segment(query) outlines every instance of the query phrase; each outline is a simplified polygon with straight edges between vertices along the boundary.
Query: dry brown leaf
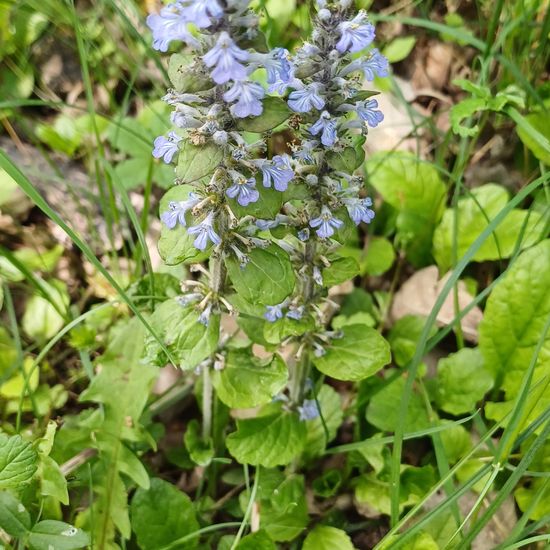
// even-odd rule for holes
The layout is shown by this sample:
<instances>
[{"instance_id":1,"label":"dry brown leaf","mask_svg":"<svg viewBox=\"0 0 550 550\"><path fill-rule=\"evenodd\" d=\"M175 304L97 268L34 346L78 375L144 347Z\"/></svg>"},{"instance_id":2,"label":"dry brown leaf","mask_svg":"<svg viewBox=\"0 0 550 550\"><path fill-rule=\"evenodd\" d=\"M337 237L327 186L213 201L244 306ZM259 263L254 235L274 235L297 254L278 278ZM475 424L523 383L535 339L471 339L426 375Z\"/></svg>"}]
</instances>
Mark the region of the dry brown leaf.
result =
<instances>
[{"instance_id":1,"label":"dry brown leaf","mask_svg":"<svg viewBox=\"0 0 550 550\"><path fill-rule=\"evenodd\" d=\"M438 297L450 274L447 274L440 280L437 266L431 266L418 271L407 280L396 294L393 301L391 311L391 317L394 322L406 315L415 315L428 316L433 308ZM461 325L464 336L468 341L476 343L478 339L478 326L482 318L482 311L476 306L462 318ZM445 326L451 323L455 317L453 292L450 292L436 318L437 326ZM460 281L458 285L458 299L460 310L464 309L472 302L473 298L468 292L464 283Z\"/></svg>"}]
</instances>

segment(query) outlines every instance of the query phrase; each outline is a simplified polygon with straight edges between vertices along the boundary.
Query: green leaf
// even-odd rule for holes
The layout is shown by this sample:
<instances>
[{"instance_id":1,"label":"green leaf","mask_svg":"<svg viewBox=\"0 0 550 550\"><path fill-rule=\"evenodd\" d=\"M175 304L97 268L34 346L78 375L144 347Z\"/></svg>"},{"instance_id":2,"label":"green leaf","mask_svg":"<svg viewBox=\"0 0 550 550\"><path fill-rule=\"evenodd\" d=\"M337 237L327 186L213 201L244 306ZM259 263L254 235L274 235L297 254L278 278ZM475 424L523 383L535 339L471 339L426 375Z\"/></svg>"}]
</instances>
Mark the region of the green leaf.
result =
<instances>
[{"instance_id":1,"label":"green leaf","mask_svg":"<svg viewBox=\"0 0 550 550\"><path fill-rule=\"evenodd\" d=\"M494 288L487 302L483 319L480 325L479 346L487 367L496 378L496 387L502 387L507 400L515 397L521 385L521 380L528 366L550 312L550 238L521 254ZM542 373L547 373L545 367L550 359L550 334L547 336L537 360L534 377L538 379Z\"/></svg>"},{"instance_id":2,"label":"green leaf","mask_svg":"<svg viewBox=\"0 0 550 550\"><path fill-rule=\"evenodd\" d=\"M16 538L21 538L30 530L31 524L31 518L29 513L20 501L8 491L0 491L0 527L9 535Z\"/></svg>"},{"instance_id":3,"label":"green leaf","mask_svg":"<svg viewBox=\"0 0 550 550\"><path fill-rule=\"evenodd\" d=\"M347 146L341 151L329 151L326 155L326 160L329 166L335 170L347 173L348 174L352 174L361 164L356 151L354 147Z\"/></svg>"},{"instance_id":4,"label":"green leaf","mask_svg":"<svg viewBox=\"0 0 550 550\"><path fill-rule=\"evenodd\" d=\"M263 326L263 336L268 345L278 344L289 336L300 336L315 328L315 321L310 315L306 315L298 320L286 317L286 316L274 322L264 322L260 325Z\"/></svg>"},{"instance_id":5,"label":"green leaf","mask_svg":"<svg viewBox=\"0 0 550 550\"><path fill-rule=\"evenodd\" d=\"M239 543L236 548L236 550L278 550L275 544L264 529L260 529L262 530L250 534L244 537Z\"/></svg>"},{"instance_id":6,"label":"green leaf","mask_svg":"<svg viewBox=\"0 0 550 550\"><path fill-rule=\"evenodd\" d=\"M393 246L389 240L383 237L371 237L368 242L364 262L366 266L365 270L369 275L378 276L382 275L388 271L394 263L396 255Z\"/></svg>"},{"instance_id":7,"label":"green leaf","mask_svg":"<svg viewBox=\"0 0 550 550\"><path fill-rule=\"evenodd\" d=\"M398 37L393 40L384 48L383 53L390 63L396 63L406 59L413 49L416 43L416 38L412 35L407 37Z\"/></svg>"},{"instance_id":8,"label":"green leaf","mask_svg":"<svg viewBox=\"0 0 550 550\"><path fill-rule=\"evenodd\" d=\"M168 74L171 82L174 88L177 92L188 93L193 93L211 88L213 85L212 81L206 72L202 76L198 71L202 66L193 62L197 59L193 55L176 53L170 57L168 69Z\"/></svg>"},{"instance_id":9,"label":"green leaf","mask_svg":"<svg viewBox=\"0 0 550 550\"><path fill-rule=\"evenodd\" d=\"M222 148L212 143L208 143L200 146L196 146L187 141L183 141L179 151L177 168L176 169L176 175L180 183L184 184L188 184L210 175L219 166L223 159L224 154Z\"/></svg>"},{"instance_id":10,"label":"green leaf","mask_svg":"<svg viewBox=\"0 0 550 550\"><path fill-rule=\"evenodd\" d=\"M339 339L333 339L331 344L327 349L325 355L314 358L314 364L319 371L338 380L345 380L358 381L373 375L391 361L390 347L387 341L375 330L364 325L348 325L343 327L343 337Z\"/></svg>"},{"instance_id":11,"label":"green leaf","mask_svg":"<svg viewBox=\"0 0 550 550\"><path fill-rule=\"evenodd\" d=\"M258 177L256 187L259 193L259 198L257 202L249 204L245 207L239 205L235 199L229 199L229 203L233 212L239 217L250 216L254 216L261 219L273 219L279 213L283 203L283 194L273 188L265 188Z\"/></svg>"},{"instance_id":12,"label":"green leaf","mask_svg":"<svg viewBox=\"0 0 550 550\"><path fill-rule=\"evenodd\" d=\"M304 541L302 548L302 550L354 550L355 548L350 538L345 531L330 526L322 525L317 525L313 530L309 532Z\"/></svg>"},{"instance_id":13,"label":"green leaf","mask_svg":"<svg viewBox=\"0 0 550 550\"><path fill-rule=\"evenodd\" d=\"M42 455L40 458L40 472L41 484L40 493L44 496L52 496L63 504L68 506L69 502L69 498L67 488L67 482L58 464L51 457Z\"/></svg>"},{"instance_id":14,"label":"green leaf","mask_svg":"<svg viewBox=\"0 0 550 550\"><path fill-rule=\"evenodd\" d=\"M211 441L204 441L200 433L200 427L197 420L193 419L188 423L184 438L185 446L192 461L200 466L208 466L210 463L214 455L214 450Z\"/></svg>"},{"instance_id":15,"label":"green leaf","mask_svg":"<svg viewBox=\"0 0 550 550\"><path fill-rule=\"evenodd\" d=\"M546 165L550 165L550 152L547 148L543 147L539 141L533 135L533 134L527 131L527 125L522 126L516 126L517 133L524 145L532 152L535 157ZM538 111L527 115L524 118L527 124L536 130L540 134L550 141L550 128L548 124L548 116L547 112Z\"/></svg>"},{"instance_id":16,"label":"green leaf","mask_svg":"<svg viewBox=\"0 0 550 550\"><path fill-rule=\"evenodd\" d=\"M384 474L377 478L372 472L360 477L355 490L355 497L362 507L362 512L369 517L375 517L381 514L390 515L391 508L390 489L390 483ZM399 511L403 510L407 506L413 505L419 502L431 488L435 480L433 467L429 465L422 467L415 467L403 464L401 472L399 503Z\"/></svg>"},{"instance_id":17,"label":"green leaf","mask_svg":"<svg viewBox=\"0 0 550 550\"><path fill-rule=\"evenodd\" d=\"M471 196L461 198L458 202L457 257L463 256L473 243L507 203L509 199L508 191L501 186L494 184L486 184L471 191ZM481 246L473 257L474 261L496 260L510 257L515 250L520 232L526 221L526 225L521 244L522 248L531 246L539 239L544 227L543 216L537 212L515 209L510 212ZM453 236L455 232L455 210L451 209L446 209L442 219L434 234L433 245L433 254L441 270L446 271L452 266L452 256Z\"/></svg>"},{"instance_id":18,"label":"green leaf","mask_svg":"<svg viewBox=\"0 0 550 550\"><path fill-rule=\"evenodd\" d=\"M65 318L59 313L64 311L70 303L70 299L65 284L60 281L53 280L48 283L44 281L43 284L54 304L38 293L31 297L26 306L22 321L22 326L25 333L33 339L40 341L47 340L56 335L65 324Z\"/></svg>"},{"instance_id":19,"label":"green leaf","mask_svg":"<svg viewBox=\"0 0 550 550\"><path fill-rule=\"evenodd\" d=\"M338 429L341 425L343 420L342 400L339 394L330 386L323 384L317 395L317 399L328 434L328 442L327 439L323 422L320 417L310 420L306 422L307 434L306 443L304 451L304 458L310 459L323 453L328 444L336 435Z\"/></svg>"},{"instance_id":20,"label":"green leaf","mask_svg":"<svg viewBox=\"0 0 550 550\"><path fill-rule=\"evenodd\" d=\"M194 306L182 306L177 299L170 299L157 306L150 320L151 326L160 337L171 354L182 369L192 369L216 350L219 336L219 316L212 314L207 327L199 321L199 313ZM167 361L167 357L156 340L148 334L145 337L145 346L148 359L162 367Z\"/></svg>"},{"instance_id":21,"label":"green leaf","mask_svg":"<svg viewBox=\"0 0 550 550\"><path fill-rule=\"evenodd\" d=\"M261 527L266 530L272 540L281 542L290 541L302 533L308 522L308 508L306 500L306 490L303 476L291 474L286 476L277 470L261 470L260 480L257 497L259 501L261 512ZM246 492L242 492L241 506L247 503Z\"/></svg>"},{"instance_id":22,"label":"green leaf","mask_svg":"<svg viewBox=\"0 0 550 550\"><path fill-rule=\"evenodd\" d=\"M450 120L453 132L463 137L474 137L479 131L479 126L476 125L469 127L462 124L463 121L468 118L479 112L489 110L488 99L479 97L470 97L459 102L451 107Z\"/></svg>"},{"instance_id":23,"label":"green leaf","mask_svg":"<svg viewBox=\"0 0 550 550\"><path fill-rule=\"evenodd\" d=\"M400 376L388 384L372 396L367 408L366 417L369 423L383 431L394 432L399 419L399 409L396 405L401 401L403 392L405 385L405 378ZM424 401L418 390L414 388L410 401L407 418L405 425L405 431L410 432L417 431L428 428L430 425Z\"/></svg>"},{"instance_id":24,"label":"green leaf","mask_svg":"<svg viewBox=\"0 0 550 550\"><path fill-rule=\"evenodd\" d=\"M277 127L287 120L292 113L284 100L277 97L266 97L263 102L263 111L261 115L256 117L250 117L238 120L237 127L242 130L255 133L264 133Z\"/></svg>"},{"instance_id":25,"label":"green leaf","mask_svg":"<svg viewBox=\"0 0 550 550\"><path fill-rule=\"evenodd\" d=\"M138 489L133 497L131 505L131 516L132 528L137 538L141 550L157 550L174 542L181 538L196 532L199 528L192 502L187 495L179 490L173 484L154 477L149 490ZM176 545L178 549L188 549L197 547L197 539L195 538L185 543Z\"/></svg>"},{"instance_id":26,"label":"green leaf","mask_svg":"<svg viewBox=\"0 0 550 550\"><path fill-rule=\"evenodd\" d=\"M188 234L186 229L179 224L173 229L168 228L162 223L160 238L158 244L159 253L166 264L170 266L182 263L200 262L207 257L207 254L200 251L193 246L194 237ZM183 201L188 199L189 193L193 188L188 185L182 185L171 188L161 199L159 209L160 214L168 210L168 206L171 201Z\"/></svg>"},{"instance_id":27,"label":"green leaf","mask_svg":"<svg viewBox=\"0 0 550 550\"><path fill-rule=\"evenodd\" d=\"M107 138L113 147L132 157L140 157L149 159L153 148L153 141L156 136L146 127L135 118L131 117L125 117L119 122L118 120L111 122L107 130Z\"/></svg>"},{"instance_id":28,"label":"green leaf","mask_svg":"<svg viewBox=\"0 0 550 550\"><path fill-rule=\"evenodd\" d=\"M331 262L330 267L323 269L322 274L324 286L331 287L354 278L360 271L359 265L355 259L351 257L341 257L343 258L338 258Z\"/></svg>"},{"instance_id":29,"label":"green leaf","mask_svg":"<svg viewBox=\"0 0 550 550\"><path fill-rule=\"evenodd\" d=\"M270 408L269 414L251 419L237 421L237 430L229 435L226 440L226 444L229 451L239 463L244 464L260 465L268 468L288 464L301 453L305 445L306 431L305 423L300 421L297 414L281 410L280 404L273 407L277 412L272 413Z\"/></svg>"},{"instance_id":30,"label":"green leaf","mask_svg":"<svg viewBox=\"0 0 550 550\"><path fill-rule=\"evenodd\" d=\"M428 163L420 161L412 155L400 153L380 153L368 159L366 166L370 177L370 181L387 203L398 211L396 222L398 236L406 245L407 257L416 266L426 265L430 262L433 231L443 212L446 193L446 189L435 167Z\"/></svg>"},{"instance_id":31,"label":"green leaf","mask_svg":"<svg viewBox=\"0 0 550 550\"><path fill-rule=\"evenodd\" d=\"M230 350L227 355L224 367L221 371L212 371L212 382L221 401L231 408L249 408L269 403L275 395L279 393L285 386L288 378L288 373L286 365L282 358L276 354L270 358L262 360L253 355L252 349L242 349Z\"/></svg>"},{"instance_id":32,"label":"green leaf","mask_svg":"<svg viewBox=\"0 0 550 550\"><path fill-rule=\"evenodd\" d=\"M87 533L69 524L60 521L50 520L43 520L36 524L33 528L29 536L28 541L31 550L51 550L52 548L56 550L76 550L90 545L90 539Z\"/></svg>"},{"instance_id":33,"label":"green leaf","mask_svg":"<svg viewBox=\"0 0 550 550\"><path fill-rule=\"evenodd\" d=\"M522 512L526 512L529 508L535 498L537 498L537 504L530 510L529 519L536 521L548 516L550 513L550 484L547 479L535 478L527 484L519 487L514 492L514 496L519 508ZM544 487L546 481L546 489Z\"/></svg>"},{"instance_id":34,"label":"green leaf","mask_svg":"<svg viewBox=\"0 0 550 550\"><path fill-rule=\"evenodd\" d=\"M466 455L472 446L471 436L467 430L461 425L457 425L448 420L441 420L440 423L445 425L448 427L439 433L446 457L450 464L455 464L461 458Z\"/></svg>"},{"instance_id":35,"label":"green leaf","mask_svg":"<svg viewBox=\"0 0 550 550\"><path fill-rule=\"evenodd\" d=\"M250 260L246 266L241 267L239 261L233 256L226 257L226 265L231 282L236 291L248 302L255 304L272 305L279 304L292 293L295 283L295 278L289 256L285 251L276 245L272 244L267 249L257 248L252 249L248 255Z\"/></svg>"},{"instance_id":36,"label":"green leaf","mask_svg":"<svg viewBox=\"0 0 550 550\"><path fill-rule=\"evenodd\" d=\"M464 348L438 361L437 373L436 396L438 407L445 412L455 415L472 412L476 405L493 386L493 376L486 370L482 354L478 349Z\"/></svg>"},{"instance_id":37,"label":"green leaf","mask_svg":"<svg viewBox=\"0 0 550 550\"><path fill-rule=\"evenodd\" d=\"M396 321L388 335L388 341L390 344L395 362L398 366L405 367L413 357L418 345L425 323L425 318L420 316L407 315ZM437 327L431 327L429 336L432 337L437 333Z\"/></svg>"},{"instance_id":38,"label":"green leaf","mask_svg":"<svg viewBox=\"0 0 550 550\"><path fill-rule=\"evenodd\" d=\"M38 465L38 456L31 443L23 440L19 435L8 437L7 435L0 433L0 489L6 489L11 487L18 488L23 484L30 482L36 472Z\"/></svg>"}]
</instances>

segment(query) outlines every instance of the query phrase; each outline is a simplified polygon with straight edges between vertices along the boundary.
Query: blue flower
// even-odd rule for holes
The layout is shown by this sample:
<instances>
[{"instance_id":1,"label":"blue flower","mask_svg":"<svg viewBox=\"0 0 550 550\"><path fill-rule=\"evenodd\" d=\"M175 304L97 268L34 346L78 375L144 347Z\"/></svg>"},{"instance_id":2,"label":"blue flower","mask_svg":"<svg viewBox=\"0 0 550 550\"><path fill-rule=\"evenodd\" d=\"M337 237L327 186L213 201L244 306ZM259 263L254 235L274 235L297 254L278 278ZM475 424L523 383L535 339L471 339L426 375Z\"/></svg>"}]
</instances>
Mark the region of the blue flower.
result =
<instances>
[{"instance_id":1,"label":"blue flower","mask_svg":"<svg viewBox=\"0 0 550 550\"><path fill-rule=\"evenodd\" d=\"M218 84L222 84L231 80L238 81L246 79L247 75L247 69L239 62L244 62L248 60L249 56L248 52L239 48L230 37L228 33L224 31L220 35L215 46L203 56L203 60L209 68L215 67L211 74L212 79Z\"/></svg>"},{"instance_id":2,"label":"blue flower","mask_svg":"<svg viewBox=\"0 0 550 550\"><path fill-rule=\"evenodd\" d=\"M350 217L357 226L362 221L365 223L370 223L375 216L375 212L369 208L372 204L372 200L369 198L362 199L355 198L343 199Z\"/></svg>"},{"instance_id":3,"label":"blue flower","mask_svg":"<svg viewBox=\"0 0 550 550\"><path fill-rule=\"evenodd\" d=\"M182 7L184 14L188 21L200 28L206 28L212 25L211 17L218 18L223 15L223 10L217 0L184 0Z\"/></svg>"},{"instance_id":4,"label":"blue flower","mask_svg":"<svg viewBox=\"0 0 550 550\"><path fill-rule=\"evenodd\" d=\"M311 220L308 224L313 228L318 228L316 232L319 237L324 238L329 238L334 234L335 230L339 228L343 225L342 221L334 217L327 206L323 206L321 212L320 216Z\"/></svg>"},{"instance_id":5,"label":"blue flower","mask_svg":"<svg viewBox=\"0 0 550 550\"><path fill-rule=\"evenodd\" d=\"M230 110L233 115L238 118L244 118L250 116L257 116L261 114L263 110L262 100L265 95L265 91L259 83L248 81L238 81L233 83L232 87L228 91L224 93L224 97L225 101L230 102L237 100L237 103L231 106Z\"/></svg>"},{"instance_id":6,"label":"blue flower","mask_svg":"<svg viewBox=\"0 0 550 550\"><path fill-rule=\"evenodd\" d=\"M288 155L284 154L285 155L277 155L273 157L272 161L267 161L262 164L261 168L263 175L263 186L270 189L272 182L276 191L284 192L287 188L289 182L293 179L295 174L290 165L290 159Z\"/></svg>"},{"instance_id":7,"label":"blue flower","mask_svg":"<svg viewBox=\"0 0 550 550\"><path fill-rule=\"evenodd\" d=\"M382 77L388 76L389 64L387 59L380 53L378 49L372 49L369 53L369 57L361 63L361 68L364 72L365 78L368 82L374 80L375 76Z\"/></svg>"},{"instance_id":8,"label":"blue flower","mask_svg":"<svg viewBox=\"0 0 550 550\"><path fill-rule=\"evenodd\" d=\"M220 236L215 232L213 227L214 213L210 212L202 222L195 226L189 227L187 231L191 235L196 235L196 237L193 244L197 249L202 251L206 249L209 239L214 245L218 245L222 242Z\"/></svg>"},{"instance_id":9,"label":"blue flower","mask_svg":"<svg viewBox=\"0 0 550 550\"><path fill-rule=\"evenodd\" d=\"M375 35L375 30L374 26L366 21L366 14L362 9L353 20L340 23L338 28L342 36L335 46L338 51L343 54L347 52L357 52L362 50L370 45L374 39Z\"/></svg>"},{"instance_id":10,"label":"blue flower","mask_svg":"<svg viewBox=\"0 0 550 550\"><path fill-rule=\"evenodd\" d=\"M319 93L319 84L313 83L308 86L305 86L301 89L293 91L289 94L288 101L289 107L296 112L300 112L302 113L311 111L314 108L320 110L325 106L325 100Z\"/></svg>"},{"instance_id":11,"label":"blue flower","mask_svg":"<svg viewBox=\"0 0 550 550\"><path fill-rule=\"evenodd\" d=\"M329 147L333 146L336 142L338 138L336 130L336 122L327 111L323 111L323 112L318 120L308 131L313 135L317 135L321 132L321 142L324 146Z\"/></svg>"},{"instance_id":12,"label":"blue flower","mask_svg":"<svg viewBox=\"0 0 550 550\"><path fill-rule=\"evenodd\" d=\"M269 322L273 323L282 318L283 314L282 309L284 305L284 301L283 303L277 305L271 306L266 306L266 311L264 314L264 318Z\"/></svg>"},{"instance_id":13,"label":"blue flower","mask_svg":"<svg viewBox=\"0 0 550 550\"><path fill-rule=\"evenodd\" d=\"M301 145L294 153L294 157L298 160L309 163L313 163L314 161L313 155L313 151L317 146L319 142L314 140L303 140Z\"/></svg>"},{"instance_id":14,"label":"blue flower","mask_svg":"<svg viewBox=\"0 0 550 550\"><path fill-rule=\"evenodd\" d=\"M259 198L259 193L256 187L256 181L253 177L248 179L241 174L235 172L233 179L233 185L229 187L226 191L227 196L231 198L236 198L238 203L242 206L246 206L251 203L257 202Z\"/></svg>"},{"instance_id":15,"label":"blue flower","mask_svg":"<svg viewBox=\"0 0 550 550\"><path fill-rule=\"evenodd\" d=\"M378 106L378 102L374 99L358 102L355 107L356 107L356 111L360 118L366 122L371 127L375 127L384 120L384 116L381 111L377 110Z\"/></svg>"},{"instance_id":16,"label":"blue flower","mask_svg":"<svg viewBox=\"0 0 550 550\"><path fill-rule=\"evenodd\" d=\"M200 202L200 198L194 193L190 192L186 201L170 201L168 205L168 211L161 214L161 220L169 229L173 229L176 225L178 223L184 227L186 227L186 223L185 216L186 212L195 206Z\"/></svg>"},{"instance_id":17,"label":"blue flower","mask_svg":"<svg viewBox=\"0 0 550 550\"><path fill-rule=\"evenodd\" d=\"M176 2L162 8L159 14L152 14L148 16L146 22L153 34L153 48L161 51L166 52L171 41L176 40L182 40L191 46L198 47L200 44L192 35L188 29L188 23L189 21L184 13L180 2Z\"/></svg>"},{"instance_id":18,"label":"blue flower","mask_svg":"<svg viewBox=\"0 0 550 550\"><path fill-rule=\"evenodd\" d=\"M152 154L155 158L163 158L163 161L168 164L171 163L174 156L178 151L178 143L183 139L174 132L169 132L168 137L162 136L157 137L154 141L154 148Z\"/></svg>"},{"instance_id":19,"label":"blue flower","mask_svg":"<svg viewBox=\"0 0 550 550\"><path fill-rule=\"evenodd\" d=\"M292 319L297 320L301 320L304 314L305 310L304 306L300 306L298 307L294 306L290 306L289 310L286 315L286 317Z\"/></svg>"},{"instance_id":20,"label":"blue flower","mask_svg":"<svg viewBox=\"0 0 550 550\"><path fill-rule=\"evenodd\" d=\"M212 311L212 303L209 303L201 313L198 319L201 324L205 326L208 326Z\"/></svg>"},{"instance_id":21,"label":"blue flower","mask_svg":"<svg viewBox=\"0 0 550 550\"><path fill-rule=\"evenodd\" d=\"M265 68L267 72L267 83L271 85L277 82L289 83L293 76L293 68L289 58L289 52L284 48L279 47L274 49L268 54L256 54L261 63Z\"/></svg>"},{"instance_id":22,"label":"blue flower","mask_svg":"<svg viewBox=\"0 0 550 550\"><path fill-rule=\"evenodd\" d=\"M307 399L303 401L302 405L298 407L299 414L300 420L305 421L312 420L318 417L320 413L317 404L315 400Z\"/></svg>"}]
</instances>

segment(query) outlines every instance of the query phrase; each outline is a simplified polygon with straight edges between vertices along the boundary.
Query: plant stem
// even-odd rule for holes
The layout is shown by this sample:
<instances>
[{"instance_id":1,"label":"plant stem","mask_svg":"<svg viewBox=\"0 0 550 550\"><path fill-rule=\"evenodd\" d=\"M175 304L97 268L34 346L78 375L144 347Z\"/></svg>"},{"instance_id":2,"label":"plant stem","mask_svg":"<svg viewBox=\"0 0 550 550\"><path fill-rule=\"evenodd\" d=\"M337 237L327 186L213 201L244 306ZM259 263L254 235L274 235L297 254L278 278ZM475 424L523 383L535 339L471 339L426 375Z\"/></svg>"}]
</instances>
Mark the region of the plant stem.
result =
<instances>
[{"instance_id":1,"label":"plant stem","mask_svg":"<svg viewBox=\"0 0 550 550\"><path fill-rule=\"evenodd\" d=\"M203 377L203 384L202 407L203 419L202 434L205 441L209 440L211 436L212 422L212 408L213 390L208 366L202 369Z\"/></svg>"},{"instance_id":2,"label":"plant stem","mask_svg":"<svg viewBox=\"0 0 550 550\"><path fill-rule=\"evenodd\" d=\"M311 366L310 355L310 341L309 332L303 335L303 342L296 363L291 380L290 395L291 400L296 404L302 403L305 391L306 383ZM307 272L302 279L302 295L306 305L313 299L315 284L313 278L313 273ZM313 266L316 250L316 241L312 237L306 244L305 248L304 259L305 265Z\"/></svg>"}]
</instances>

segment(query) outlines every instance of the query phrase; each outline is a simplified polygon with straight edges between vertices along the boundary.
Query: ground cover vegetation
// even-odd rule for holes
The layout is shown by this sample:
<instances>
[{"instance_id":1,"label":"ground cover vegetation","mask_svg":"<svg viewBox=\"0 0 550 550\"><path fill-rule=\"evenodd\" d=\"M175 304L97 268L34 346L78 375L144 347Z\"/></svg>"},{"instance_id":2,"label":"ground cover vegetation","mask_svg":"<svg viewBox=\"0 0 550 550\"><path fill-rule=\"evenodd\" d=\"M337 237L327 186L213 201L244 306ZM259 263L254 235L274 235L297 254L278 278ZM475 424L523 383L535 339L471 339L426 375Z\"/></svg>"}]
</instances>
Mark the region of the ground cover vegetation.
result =
<instances>
[{"instance_id":1,"label":"ground cover vegetation","mask_svg":"<svg viewBox=\"0 0 550 550\"><path fill-rule=\"evenodd\" d=\"M126 549L475 549L547 548L550 517L550 173L549 8L545 0L371 2L367 0L210 0L142 1L0 0L0 548L33 550Z\"/></svg>"}]
</instances>

